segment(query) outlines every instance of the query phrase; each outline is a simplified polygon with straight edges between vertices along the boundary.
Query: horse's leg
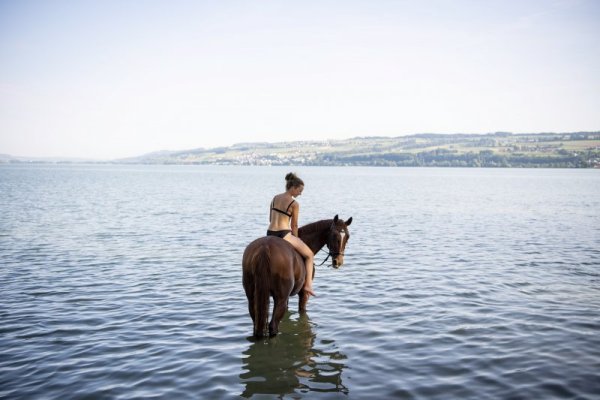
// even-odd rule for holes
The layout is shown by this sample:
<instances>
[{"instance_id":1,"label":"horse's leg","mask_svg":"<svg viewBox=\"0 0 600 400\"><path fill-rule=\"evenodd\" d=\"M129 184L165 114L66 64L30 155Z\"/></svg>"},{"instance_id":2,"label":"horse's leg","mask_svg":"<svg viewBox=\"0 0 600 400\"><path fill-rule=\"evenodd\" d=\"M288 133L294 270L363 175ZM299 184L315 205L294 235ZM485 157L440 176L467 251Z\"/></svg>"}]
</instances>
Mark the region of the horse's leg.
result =
<instances>
[{"instance_id":1,"label":"horse's leg","mask_svg":"<svg viewBox=\"0 0 600 400\"><path fill-rule=\"evenodd\" d=\"M255 321L255 309L254 305L255 301L254 296L254 279L251 274L244 273L243 278L243 284L247 298L248 302L248 307L249 313L253 322Z\"/></svg>"},{"instance_id":2,"label":"horse's leg","mask_svg":"<svg viewBox=\"0 0 600 400\"><path fill-rule=\"evenodd\" d=\"M308 301L308 297L309 297L304 290L300 290L299 294L298 292L299 300L299 312L301 313L305 313L306 311L306 306Z\"/></svg>"},{"instance_id":3,"label":"horse's leg","mask_svg":"<svg viewBox=\"0 0 600 400\"><path fill-rule=\"evenodd\" d=\"M299 298L299 312L301 313L305 313L308 300L309 297L306 292L302 289L298 294ZM313 266L312 278L314 279L315 273L315 269Z\"/></svg>"},{"instance_id":4,"label":"horse's leg","mask_svg":"<svg viewBox=\"0 0 600 400\"><path fill-rule=\"evenodd\" d=\"M254 324L255 318L255 312L254 297L255 296L252 295L248 296L248 305L249 313Z\"/></svg>"},{"instance_id":5,"label":"horse's leg","mask_svg":"<svg viewBox=\"0 0 600 400\"><path fill-rule=\"evenodd\" d=\"M280 297L274 298L274 306L271 320L269 326L269 333L271 337L272 337L278 334L278 328L280 323L288 308L288 296Z\"/></svg>"}]
</instances>

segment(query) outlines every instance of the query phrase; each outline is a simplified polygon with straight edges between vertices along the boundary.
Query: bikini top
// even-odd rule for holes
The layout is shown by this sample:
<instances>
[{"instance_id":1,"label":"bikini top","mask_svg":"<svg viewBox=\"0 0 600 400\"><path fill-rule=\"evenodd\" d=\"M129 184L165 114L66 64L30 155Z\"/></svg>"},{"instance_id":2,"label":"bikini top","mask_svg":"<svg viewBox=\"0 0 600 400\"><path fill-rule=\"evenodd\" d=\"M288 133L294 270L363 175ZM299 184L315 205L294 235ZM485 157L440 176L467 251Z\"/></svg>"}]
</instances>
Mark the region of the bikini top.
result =
<instances>
[{"instance_id":1,"label":"bikini top","mask_svg":"<svg viewBox=\"0 0 600 400\"><path fill-rule=\"evenodd\" d=\"M289 212L289 210L291 206L295 201L296 200L292 200L289 204L285 211L282 210L275 207L274 206L274 198L271 204L271 210L274 211L278 212L287 216L290 217L292 216L291 212Z\"/></svg>"}]
</instances>

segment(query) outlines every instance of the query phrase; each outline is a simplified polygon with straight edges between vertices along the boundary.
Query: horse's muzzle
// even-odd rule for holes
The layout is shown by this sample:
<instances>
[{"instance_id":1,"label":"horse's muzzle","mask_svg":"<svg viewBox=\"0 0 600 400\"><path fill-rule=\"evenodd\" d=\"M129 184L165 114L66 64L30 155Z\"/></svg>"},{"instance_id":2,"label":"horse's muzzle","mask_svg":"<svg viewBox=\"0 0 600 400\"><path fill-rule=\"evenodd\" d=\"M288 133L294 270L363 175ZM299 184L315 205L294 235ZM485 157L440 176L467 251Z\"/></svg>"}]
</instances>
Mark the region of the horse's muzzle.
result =
<instances>
[{"instance_id":1,"label":"horse's muzzle","mask_svg":"<svg viewBox=\"0 0 600 400\"><path fill-rule=\"evenodd\" d=\"M339 255L335 257L333 257L332 262L332 266L337 269L338 268L339 268L343 265L344 259L343 260L343 255Z\"/></svg>"}]
</instances>

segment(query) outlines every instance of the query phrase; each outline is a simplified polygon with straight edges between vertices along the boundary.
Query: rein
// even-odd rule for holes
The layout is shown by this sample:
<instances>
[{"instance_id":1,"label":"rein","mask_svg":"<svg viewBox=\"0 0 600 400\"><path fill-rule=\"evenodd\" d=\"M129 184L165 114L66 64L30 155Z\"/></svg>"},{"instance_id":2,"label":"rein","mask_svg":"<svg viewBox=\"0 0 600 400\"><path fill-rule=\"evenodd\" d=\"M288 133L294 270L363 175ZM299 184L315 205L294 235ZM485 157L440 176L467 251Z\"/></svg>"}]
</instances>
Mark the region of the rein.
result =
<instances>
[{"instance_id":1,"label":"rein","mask_svg":"<svg viewBox=\"0 0 600 400\"><path fill-rule=\"evenodd\" d=\"M328 251L327 256L323 261L322 263L317 266L321 266L330 258L328 257L334 256L334 257L338 255L344 255L344 253L337 252L333 253L330 251ZM316 253L318 253L324 250L322 248ZM328 267L331 267L331 265L328 265Z\"/></svg>"},{"instance_id":2,"label":"rein","mask_svg":"<svg viewBox=\"0 0 600 400\"><path fill-rule=\"evenodd\" d=\"M299 229L303 230L307 235L318 233L320 234L323 230L328 228L328 226L333 226L331 224L331 220L322 220L308 225ZM313 264L316 266L321 266L327 262L330 257L335 257L339 255L344 255L344 252L332 252L329 247L329 245L327 242L327 255L325 259L319 264ZM315 254L315 256L322 251L324 251L324 245ZM328 267L332 267L331 263Z\"/></svg>"}]
</instances>

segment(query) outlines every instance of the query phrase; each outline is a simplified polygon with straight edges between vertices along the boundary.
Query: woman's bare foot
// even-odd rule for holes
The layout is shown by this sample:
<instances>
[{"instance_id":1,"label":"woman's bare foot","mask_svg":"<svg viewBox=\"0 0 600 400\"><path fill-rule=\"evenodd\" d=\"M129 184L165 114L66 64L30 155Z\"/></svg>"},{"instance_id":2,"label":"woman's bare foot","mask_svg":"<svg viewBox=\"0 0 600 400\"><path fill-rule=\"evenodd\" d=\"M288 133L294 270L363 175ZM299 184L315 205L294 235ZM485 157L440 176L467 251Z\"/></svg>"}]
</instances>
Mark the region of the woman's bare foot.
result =
<instances>
[{"instance_id":1,"label":"woman's bare foot","mask_svg":"<svg viewBox=\"0 0 600 400\"><path fill-rule=\"evenodd\" d=\"M308 294L310 296L316 296L312 288L312 285L305 285L303 288L304 292Z\"/></svg>"}]
</instances>

